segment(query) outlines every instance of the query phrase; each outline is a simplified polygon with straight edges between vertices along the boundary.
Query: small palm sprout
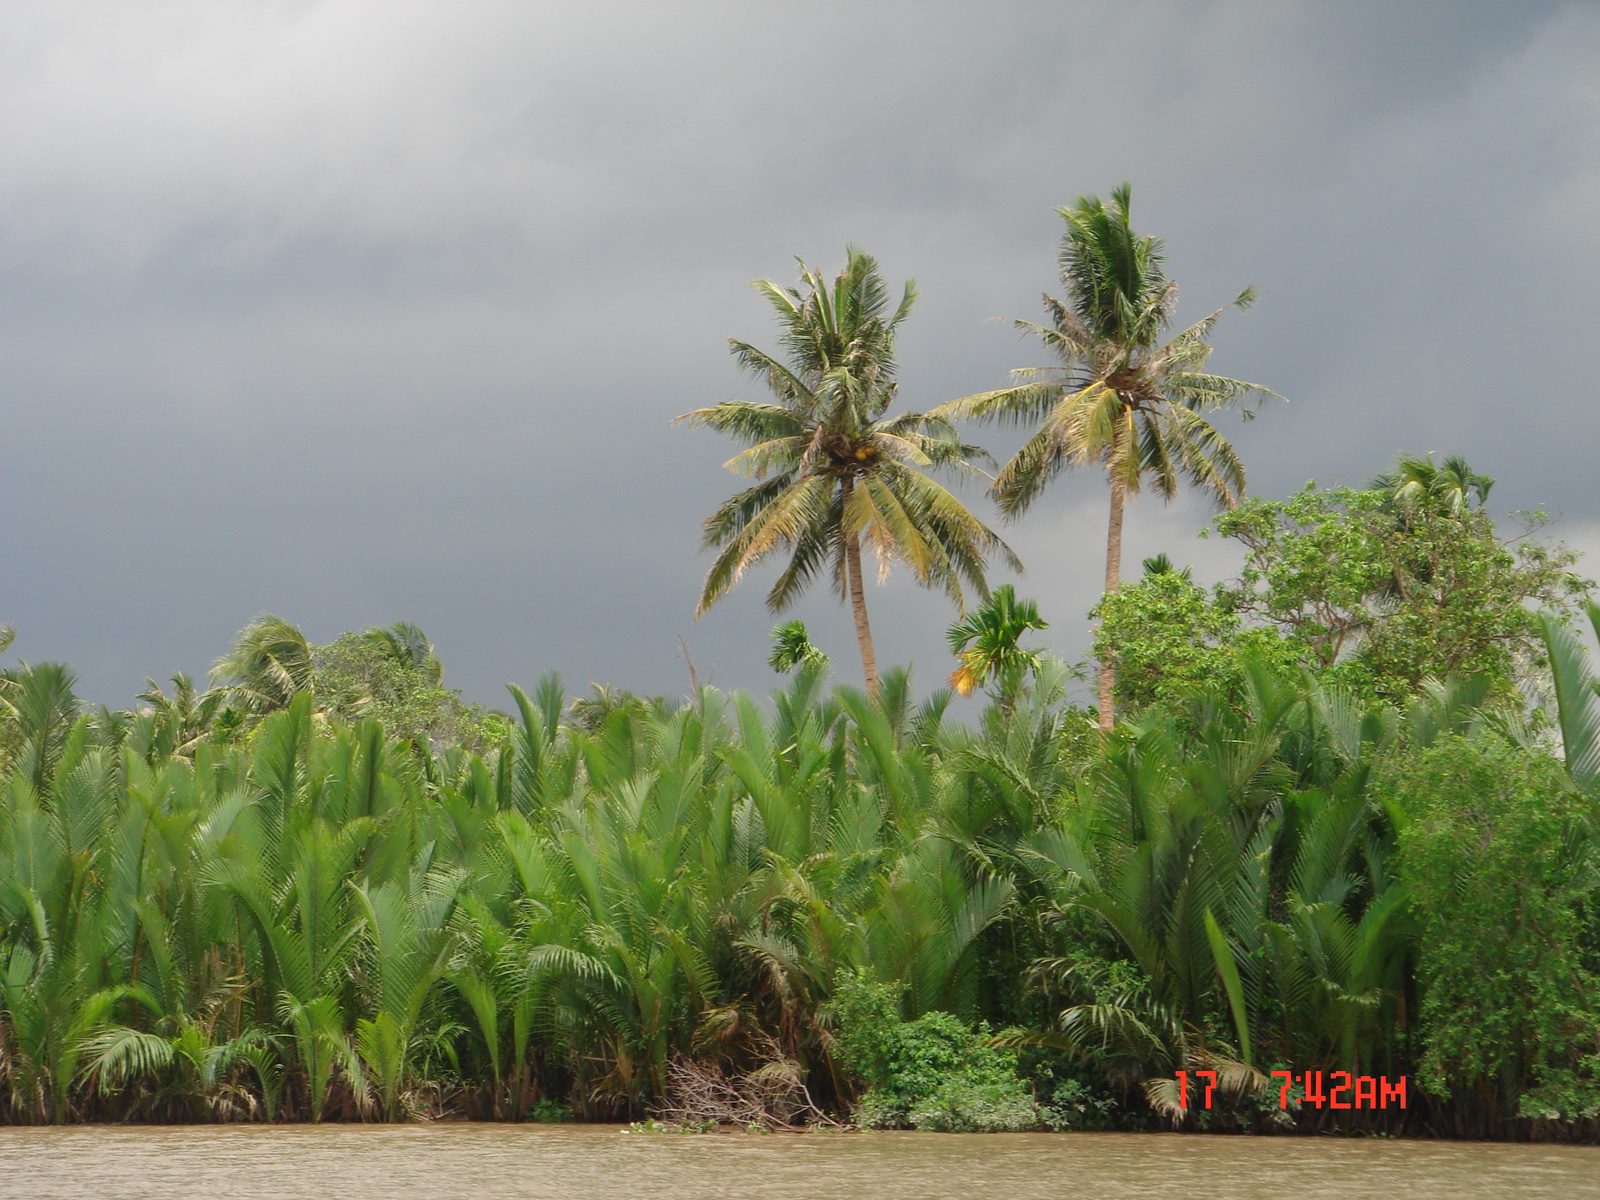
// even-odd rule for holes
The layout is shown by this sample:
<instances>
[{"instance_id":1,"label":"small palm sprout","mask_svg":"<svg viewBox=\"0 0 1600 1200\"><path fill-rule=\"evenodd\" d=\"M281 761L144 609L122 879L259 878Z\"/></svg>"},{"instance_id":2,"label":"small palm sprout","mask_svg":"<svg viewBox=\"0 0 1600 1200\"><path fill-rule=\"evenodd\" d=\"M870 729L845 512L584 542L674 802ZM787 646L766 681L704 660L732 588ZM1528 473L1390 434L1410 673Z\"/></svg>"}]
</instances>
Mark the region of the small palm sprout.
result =
<instances>
[{"instance_id":1,"label":"small palm sprout","mask_svg":"<svg viewBox=\"0 0 1600 1200\"><path fill-rule=\"evenodd\" d=\"M773 649L767 660L772 669L781 673L789 673L803 666L812 665L824 670L830 663L829 657L810 641L806 627L802 620L796 619L775 626L772 631Z\"/></svg>"},{"instance_id":2,"label":"small palm sprout","mask_svg":"<svg viewBox=\"0 0 1600 1200\"><path fill-rule=\"evenodd\" d=\"M1165 552L1161 552L1156 555L1144 559L1142 564L1143 574L1146 578L1153 576L1171 573L1175 573L1186 582L1192 582L1193 566L1186 566L1180 570L1176 568L1169 556Z\"/></svg>"},{"instance_id":3,"label":"small palm sprout","mask_svg":"<svg viewBox=\"0 0 1600 1200\"><path fill-rule=\"evenodd\" d=\"M1036 666L1041 655L1037 649L1021 649L1020 638L1030 630L1043 630L1049 626L1040 616L1035 601L1016 599L1012 585L1006 584L996 588L987 602L947 629L947 642L961 663L949 678L950 685L964 697L988 681L998 681L1002 695L1010 694L1026 672Z\"/></svg>"}]
</instances>

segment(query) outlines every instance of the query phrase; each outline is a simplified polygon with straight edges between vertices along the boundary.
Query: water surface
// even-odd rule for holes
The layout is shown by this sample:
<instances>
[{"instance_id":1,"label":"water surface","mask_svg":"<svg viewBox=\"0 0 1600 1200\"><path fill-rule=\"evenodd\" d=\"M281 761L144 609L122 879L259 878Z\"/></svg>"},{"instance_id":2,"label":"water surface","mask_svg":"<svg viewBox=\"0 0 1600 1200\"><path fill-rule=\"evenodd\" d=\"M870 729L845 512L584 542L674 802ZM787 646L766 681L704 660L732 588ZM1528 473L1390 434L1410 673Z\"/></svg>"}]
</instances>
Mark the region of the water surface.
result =
<instances>
[{"instance_id":1,"label":"water surface","mask_svg":"<svg viewBox=\"0 0 1600 1200\"><path fill-rule=\"evenodd\" d=\"M739 1198L743 1200L943 1200L1108 1200L1153 1197L1199 1200L1322 1200L1387 1197L1403 1200L1503 1200L1514 1197L1600 1197L1600 1148L1408 1141L1116 1134L941 1135L908 1133L683 1136L631 1134L617 1127L439 1124L411 1126L297 1126L0 1128L0 1197L34 1200L469 1200L582 1200Z\"/></svg>"}]
</instances>

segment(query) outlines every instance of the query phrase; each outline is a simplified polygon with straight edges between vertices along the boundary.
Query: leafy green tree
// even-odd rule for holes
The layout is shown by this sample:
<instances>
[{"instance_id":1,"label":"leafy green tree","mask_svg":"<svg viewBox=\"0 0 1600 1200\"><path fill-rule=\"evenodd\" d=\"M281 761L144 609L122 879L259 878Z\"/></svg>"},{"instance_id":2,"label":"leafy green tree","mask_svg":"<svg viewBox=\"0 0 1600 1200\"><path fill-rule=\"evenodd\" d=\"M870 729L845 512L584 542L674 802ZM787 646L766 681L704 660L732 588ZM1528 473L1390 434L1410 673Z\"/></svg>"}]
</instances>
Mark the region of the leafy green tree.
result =
<instances>
[{"instance_id":1,"label":"leafy green tree","mask_svg":"<svg viewBox=\"0 0 1600 1200\"><path fill-rule=\"evenodd\" d=\"M1114 593L1119 587L1124 504L1148 483L1168 502L1176 495L1181 477L1231 508L1244 491L1244 469L1230 444L1204 414L1271 394L1260 386L1208 373L1209 336L1221 309L1164 341L1177 301L1177 284L1164 276L1162 240L1134 233L1130 223L1131 189L1125 184L1114 191L1110 207L1096 197L1080 197L1075 205L1057 210L1067 224L1058 259L1066 300L1044 296L1049 324L1015 321L1017 328L1038 336L1060 365L1014 371L1014 387L972 395L939 407L934 415L1040 426L1001 470L989 492L1009 519L1026 511L1052 479L1068 466L1099 465L1107 472L1111 495L1104 591ZM1101 728L1113 727L1115 700L1115 650L1102 661L1099 696ZM1232 303L1241 310L1253 303L1255 291L1246 288Z\"/></svg>"},{"instance_id":2,"label":"leafy green tree","mask_svg":"<svg viewBox=\"0 0 1600 1200\"><path fill-rule=\"evenodd\" d=\"M1481 1136L1509 1114L1563 1120L1592 1116L1600 1106L1600 977L1586 959L1586 907L1592 902L1597 849L1588 806L1556 759L1491 736L1446 739L1398 768L1386 783L1385 797L1401 828L1401 870L1420 921L1418 984L1422 994L1423 1078L1430 1090L1469 1102L1461 1132Z\"/></svg>"},{"instance_id":3,"label":"leafy green tree","mask_svg":"<svg viewBox=\"0 0 1600 1200\"><path fill-rule=\"evenodd\" d=\"M1284 639L1273 628L1246 628L1236 614L1192 582L1192 567L1176 568L1166 554L1145 559L1143 578L1103 598L1092 614L1099 620L1093 651L1098 656L1116 651L1118 666L1116 699L1119 705L1136 713L1154 704L1183 706L1198 695L1238 702L1243 698L1247 663L1266 664L1279 673L1293 670L1307 661L1303 646Z\"/></svg>"},{"instance_id":4,"label":"leafy green tree","mask_svg":"<svg viewBox=\"0 0 1600 1200\"><path fill-rule=\"evenodd\" d=\"M1570 613L1593 586L1570 572L1578 556L1561 545L1547 545L1532 536L1546 521L1534 513L1524 535L1505 542L1483 509L1436 510L1420 505L1401 517L1388 491L1340 489L1324 491L1312 484L1286 501L1252 500L1217 518L1214 528L1244 545L1247 558L1239 579L1221 590L1220 603L1248 620L1276 628L1284 638L1303 644L1314 663L1368 694L1402 699L1415 693L1423 678L1484 673L1505 681L1539 661L1541 650L1535 607Z\"/></svg>"},{"instance_id":5,"label":"leafy green tree","mask_svg":"<svg viewBox=\"0 0 1600 1200\"><path fill-rule=\"evenodd\" d=\"M1001 696L1012 696L1026 672L1037 667L1041 651L1021 648L1020 640L1028 631L1048 628L1033 600L1017 600L1012 584L997 587L986 602L947 629L947 643L961 663L949 678L950 685L963 697L990 680L998 684Z\"/></svg>"},{"instance_id":6,"label":"leafy green tree","mask_svg":"<svg viewBox=\"0 0 1600 1200\"><path fill-rule=\"evenodd\" d=\"M946 419L917 413L887 414L897 396L895 335L916 299L910 282L894 309L875 258L850 247L845 267L830 285L818 271L803 268L800 290L761 280L756 284L775 309L781 328L782 359L740 341L730 343L738 363L768 385L775 402L728 401L684 414L678 421L727 433L750 447L724 465L761 482L731 498L703 523L703 548L721 548L706 578L697 616L727 594L749 568L780 552L790 559L767 595L768 609L781 613L823 569L830 570L837 594L852 607L868 694L877 695L879 678L867 612L862 557L863 542L876 555L880 582L896 561L908 565L919 585L943 590L965 611L963 580L981 596L989 594L984 574L988 553L997 552L1014 570L1021 567L1007 546L927 471L941 469L967 477L984 452L962 442Z\"/></svg>"},{"instance_id":7,"label":"leafy green tree","mask_svg":"<svg viewBox=\"0 0 1600 1200\"><path fill-rule=\"evenodd\" d=\"M1182 573L1169 569L1158 571L1103 597L1092 614L1099 620L1093 645L1097 657L1115 652L1117 662L1116 699L1119 707L1136 712L1157 703L1183 703L1198 694L1235 697L1244 680L1243 658L1267 658L1286 668L1302 655L1299 646L1283 643L1273 629L1244 630L1238 615L1218 605Z\"/></svg>"},{"instance_id":8,"label":"leafy green tree","mask_svg":"<svg viewBox=\"0 0 1600 1200\"><path fill-rule=\"evenodd\" d=\"M311 687L322 713L352 723L371 717L381 721L388 731L419 744L456 744L480 752L504 737L509 728L504 719L462 701L458 693L443 686L444 667L422 629L404 621L392 626L345 634L331 642L311 647L312 668Z\"/></svg>"}]
</instances>

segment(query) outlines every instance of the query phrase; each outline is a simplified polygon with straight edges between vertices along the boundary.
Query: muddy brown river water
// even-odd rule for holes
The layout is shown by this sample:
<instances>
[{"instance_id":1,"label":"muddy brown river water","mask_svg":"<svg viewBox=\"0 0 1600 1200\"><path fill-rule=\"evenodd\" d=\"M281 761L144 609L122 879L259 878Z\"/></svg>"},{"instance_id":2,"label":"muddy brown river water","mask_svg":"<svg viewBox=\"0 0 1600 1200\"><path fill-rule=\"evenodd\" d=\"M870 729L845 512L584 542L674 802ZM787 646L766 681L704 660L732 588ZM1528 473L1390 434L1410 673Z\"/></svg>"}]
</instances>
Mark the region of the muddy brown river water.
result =
<instances>
[{"instance_id":1,"label":"muddy brown river water","mask_svg":"<svg viewBox=\"0 0 1600 1200\"><path fill-rule=\"evenodd\" d=\"M1413 1141L1215 1137L1143 1134L934 1135L912 1133L688 1136L632 1134L616 1127L440 1124L428 1126L0 1128L0 1197L33 1200L221 1200L232 1197L267 1200L578 1200L738 1198L753 1200L943 1200L1081 1200L1158 1197L1174 1200L1322 1200L1381 1197L1399 1200L1504 1200L1516 1197L1600 1197L1600 1148Z\"/></svg>"}]
</instances>

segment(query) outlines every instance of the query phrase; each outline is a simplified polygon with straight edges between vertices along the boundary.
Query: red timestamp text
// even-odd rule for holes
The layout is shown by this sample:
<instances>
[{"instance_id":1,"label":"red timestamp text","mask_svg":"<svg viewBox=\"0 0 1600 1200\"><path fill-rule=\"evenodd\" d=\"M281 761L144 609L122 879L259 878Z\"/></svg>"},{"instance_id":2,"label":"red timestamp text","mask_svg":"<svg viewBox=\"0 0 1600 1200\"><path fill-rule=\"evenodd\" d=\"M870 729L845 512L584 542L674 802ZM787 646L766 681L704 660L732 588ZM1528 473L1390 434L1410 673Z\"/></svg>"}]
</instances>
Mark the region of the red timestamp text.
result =
<instances>
[{"instance_id":1,"label":"red timestamp text","mask_svg":"<svg viewBox=\"0 0 1600 1200\"><path fill-rule=\"evenodd\" d=\"M1326 1085L1323 1071L1307 1071L1300 1075L1284 1069L1271 1072L1274 1079L1282 1079L1279 1108L1288 1109L1292 1090L1298 1082L1304 1088L1297 1103L1346 1110L1388 1108L1391 1100L1397 1102L1399 1108L1406 1109L1407 1079L1402 1075L1392 1086L1386 1077L1356 1076L1346 1071L1327 1072ZM1180 1090L1180 1108L1188 1109L1190 1074L1194 1076L1197 1090L1204 1082L1203 1107L1210 1110L1218 1074L1211 1069L1191 1072L1178 1070L1175 1074Z\"/></svg>"}]
</instances>

